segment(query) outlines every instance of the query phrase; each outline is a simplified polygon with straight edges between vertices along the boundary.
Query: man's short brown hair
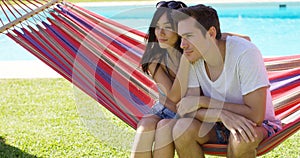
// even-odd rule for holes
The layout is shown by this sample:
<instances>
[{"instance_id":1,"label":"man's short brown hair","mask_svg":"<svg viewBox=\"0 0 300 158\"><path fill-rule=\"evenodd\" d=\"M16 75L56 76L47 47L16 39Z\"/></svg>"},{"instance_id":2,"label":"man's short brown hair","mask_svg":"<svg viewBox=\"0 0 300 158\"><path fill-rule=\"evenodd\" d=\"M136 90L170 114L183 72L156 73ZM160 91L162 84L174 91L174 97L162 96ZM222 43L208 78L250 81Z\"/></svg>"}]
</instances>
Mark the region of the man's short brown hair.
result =
<instances>
[{"instance_id":1,"label":"man's short brown hair","mask_svg":"<svg viewBox=\"0 0 300 158\"><path fill-rule=\"evenodd\" d=\"M186 19L190 17L194 18L198 23L196 24L198 28L200 28L204 35L205 37L205 34L212 26L215 27L215 28L217 32L216 39L220 39L221 37L221 33L219 19L216 10L209 6L206 6L202 4L198 4L200 5L191 6L186 8L182 8L178 10L174 10L172 13L172 18L176 21L178 22Z\"/></svg>"}]
</instances>

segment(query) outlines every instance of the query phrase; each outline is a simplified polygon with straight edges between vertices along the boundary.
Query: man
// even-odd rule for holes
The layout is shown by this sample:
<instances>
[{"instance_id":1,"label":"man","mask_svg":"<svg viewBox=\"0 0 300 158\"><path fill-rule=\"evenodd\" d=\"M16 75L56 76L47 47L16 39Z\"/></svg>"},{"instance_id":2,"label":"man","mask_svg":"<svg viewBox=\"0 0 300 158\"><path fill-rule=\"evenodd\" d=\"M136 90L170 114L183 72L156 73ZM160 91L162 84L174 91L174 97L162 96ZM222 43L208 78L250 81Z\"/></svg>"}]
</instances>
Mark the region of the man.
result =
<instances>
[{"instance_id":1,"label":"man","mask_svg":"<svg viewBox=\"0 0 300 158\"><path fill-rule=\"evenodd\" d=\"M183 118L179 119L173 129L173 135L177 152L180 157L204 157L201 145L207 143L215 143L228 144L228 157L256 157L256 148L263 139L273 134L277 131L281 129L281 122L275 118L269 86L269 82L263 59L259 51L254 44L244 39L232 36L222 39L217 12L213 8L203 5L197 5L173 12L173 16L178 23L178 32L182 37L181 48L183 49L186 56L192 63L199 83L205 96L190 96L182 99L178 105L178 112Z\"/></svg>"}]
</instances>

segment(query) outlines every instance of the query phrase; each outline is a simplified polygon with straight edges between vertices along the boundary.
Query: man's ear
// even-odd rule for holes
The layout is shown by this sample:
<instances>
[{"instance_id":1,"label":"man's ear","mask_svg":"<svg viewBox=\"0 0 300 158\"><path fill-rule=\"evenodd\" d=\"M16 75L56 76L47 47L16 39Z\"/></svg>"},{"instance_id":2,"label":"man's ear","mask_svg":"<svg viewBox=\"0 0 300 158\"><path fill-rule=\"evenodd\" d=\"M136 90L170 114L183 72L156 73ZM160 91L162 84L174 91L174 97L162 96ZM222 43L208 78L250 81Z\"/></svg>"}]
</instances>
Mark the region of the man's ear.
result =
<instances>
[{"instance_id":1,"label":"man's ear","mask_svg":"<svg viewBox=\"0 0 300 158\"><path fill-rule=\"evenodd\" d=\"M211 26L207 32L207 35L210 37L215 39L217 34L216 28L213 26Z\"/></svg>"}]
</instances>

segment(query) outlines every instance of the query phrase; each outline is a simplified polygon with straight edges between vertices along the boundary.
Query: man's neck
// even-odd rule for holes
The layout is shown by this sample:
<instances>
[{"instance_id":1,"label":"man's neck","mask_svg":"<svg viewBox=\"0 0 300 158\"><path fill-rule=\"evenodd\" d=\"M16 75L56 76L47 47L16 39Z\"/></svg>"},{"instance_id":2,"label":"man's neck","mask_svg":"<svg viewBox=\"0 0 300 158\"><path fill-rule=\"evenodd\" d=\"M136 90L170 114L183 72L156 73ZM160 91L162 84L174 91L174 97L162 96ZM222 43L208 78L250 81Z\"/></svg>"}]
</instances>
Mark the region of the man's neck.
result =
<instances>
[{"instance_id":1,"label":"man's neck","mask_svg":"<svg viewBox=\"0 0 300 158\"><path fill-rule=\"evenodd\" d=\"M209 53L211 54L210 58L206 60L205 61L205 66L206 72L209 78L213 81L217 80L221 74L223 70L224 66L226 51L226 40L217 40L215 44L211 49Z\"/></svg>"},{"instance_id":2,"label":"man's neck","mask_svg":"<svg viewBox=\"0 0 300 158\"><path fill-rule=\"evenodd\" d=\"M211 44L211 46L208 51L209 57L208 56L205 60L208 67L217 68L223 67L225 59L226 51L226 40L222 39L218 40L215 40L213 44Z\"/></svg>"}]
</instances>

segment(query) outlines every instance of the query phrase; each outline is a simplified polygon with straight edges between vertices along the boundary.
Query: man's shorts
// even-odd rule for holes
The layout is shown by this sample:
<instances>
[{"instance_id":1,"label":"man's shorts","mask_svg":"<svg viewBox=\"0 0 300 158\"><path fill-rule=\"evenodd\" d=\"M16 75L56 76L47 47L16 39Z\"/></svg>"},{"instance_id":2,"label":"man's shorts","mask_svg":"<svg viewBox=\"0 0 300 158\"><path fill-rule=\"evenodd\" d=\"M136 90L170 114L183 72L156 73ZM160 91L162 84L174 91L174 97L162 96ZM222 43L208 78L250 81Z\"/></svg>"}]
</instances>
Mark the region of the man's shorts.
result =
<instances>
[{"instance_id":1,"label":"man's shorts","mask_svg":"<svg viewBox=\"0 0 300 158\"><path fill-rule=\"evenodd\" d=\"M229 140L230 132L221 122L217 122L215 126L215 130L217 138L217 143L220 144L228 144ZM274 134L280 130L282 129L281 126L281 122L280 120L272 121L264 120L262 124L262 126L266 129L268 133L268 137L272 136Z\"/></svg>"},{"instance_id":2,"label":"man's shorts","mask_svg":"<svg viewBox=\"0 0 300 158\"><path fill-rule=\"evenodd\" d=\"M230 132L223 124L222 122L216 122L215 126L215 130L217 139L217 144L228 144L229 140Z\"/></svg>"},{"instance_id":3,"label":"man's shorts","mask_svg":"<svg viewBox=\"0 0 300 158\"><path fill-rule=\"evenodd\" d=\"M266 120L264 120L262 124L262 126L266 129L268 133L268 137L272 136L274 134L280 130L282 129L281 121L279 120L271 121L273 122Z\"/></svg>"},{"instance_id":4,"label":"man's shorts","mask_svg":"<svg viewBox=\"0 0 300 158\"><path fill-rule=\"evenodd\" d=\"M151 113L156 115L160 117L162 119L170 119L177 118L176 113L172 111L163 105L159 102L158 101L154 104L156 105L153 105L151 109Z\"/></svg>"}]
</instances>

